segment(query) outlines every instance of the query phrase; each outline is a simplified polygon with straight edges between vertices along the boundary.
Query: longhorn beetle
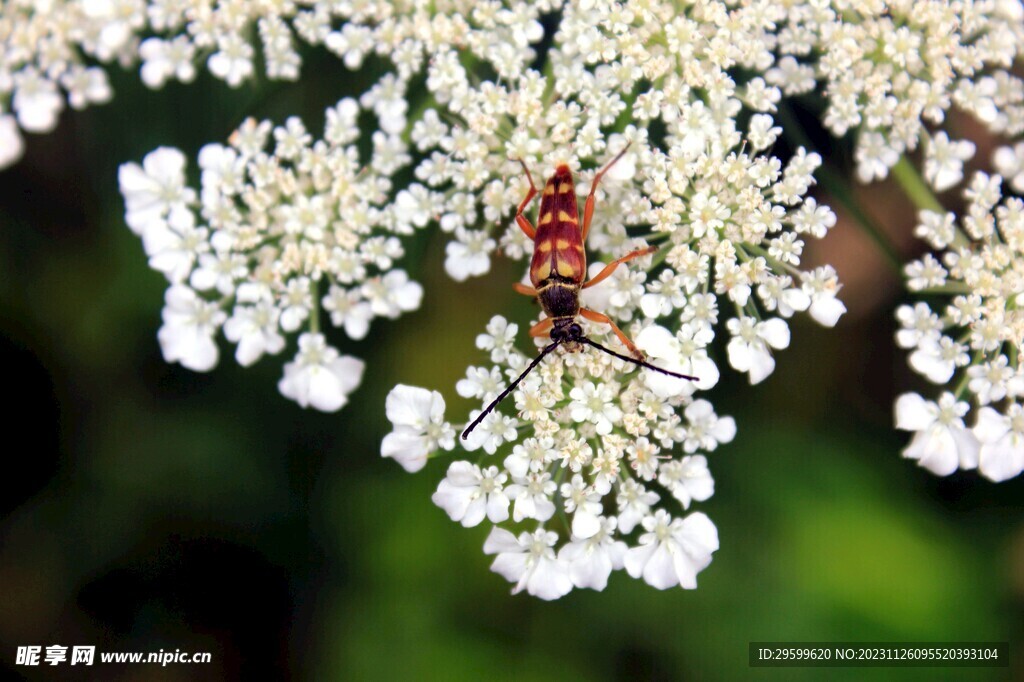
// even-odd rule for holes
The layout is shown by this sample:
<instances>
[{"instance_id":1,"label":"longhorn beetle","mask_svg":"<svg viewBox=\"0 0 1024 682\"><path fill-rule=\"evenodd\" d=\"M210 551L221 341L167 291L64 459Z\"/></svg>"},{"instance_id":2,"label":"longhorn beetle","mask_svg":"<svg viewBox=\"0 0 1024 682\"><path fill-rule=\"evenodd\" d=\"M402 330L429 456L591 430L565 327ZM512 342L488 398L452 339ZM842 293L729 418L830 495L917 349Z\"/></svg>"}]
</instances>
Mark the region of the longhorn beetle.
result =
<instances>
[{"instance_id":1,"label":"longhorn beetle","mask_svg":"<svg viewBox=\"0 0 1024 682\"><path fill-rule=\"evenodd\" d=\"M582 227L579 222L577 201L572 173L567 164L560 164L544 186L537 229L523 213L538 192L525 161L519 159L529 183L529 191L518 207L515 219L521 230L533 241L535 246L530 268L531 287L517 282L512 287L519 293L538 299L547 316L528 330L531 337L548 337L552 340L529 365L464 431L461 436L464 440L502 400L555 348L562 345L570 352L579 352L585 344L628 362L674 377L694 381L697 377L671 372L646 362L642 353L616 324L606 315L580 306L580 291L601 282L610 276L618 266L630 260L650 254L657 250L656 246L635 250L607 264L595 277L585 281L586 259L584 245L592 220L596 202L595 193L602 177L628 150L629 144L596 174L585 204ZM609 326L633 357L620 354L586 337L576 320L577 316Z\"/></svg>"}]
</instances>

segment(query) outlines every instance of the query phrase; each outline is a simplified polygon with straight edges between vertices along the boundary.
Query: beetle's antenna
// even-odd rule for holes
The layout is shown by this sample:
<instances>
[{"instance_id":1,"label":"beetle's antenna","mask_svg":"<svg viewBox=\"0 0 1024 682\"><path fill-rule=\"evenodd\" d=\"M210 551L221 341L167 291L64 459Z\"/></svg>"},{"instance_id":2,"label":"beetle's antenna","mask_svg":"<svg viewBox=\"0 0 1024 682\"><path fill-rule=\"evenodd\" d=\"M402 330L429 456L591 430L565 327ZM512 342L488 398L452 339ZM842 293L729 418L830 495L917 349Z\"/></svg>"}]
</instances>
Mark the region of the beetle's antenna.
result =
<instances>
[{"instance_id":1,"label":"beetle's antenna","mask_svg":"<svg viewBox=\"0 0 1024 682\"><path fill-rule=\"evenodd\" d=\"M487 415L497 407L499 403L509 395L518 385L543 359L548 354L563 342L561 341L554 341L543 349L539 355L533 359L529 365L508 387L503 390L501 394L488 405L484 410L462 433L461 437L464 441L470 433L482 422Z\"/></svg>"},{"instance_id":2,"label":"beetle's antenna","mask_svg":"<svg viewBox=\"0 0 1024 682\"><path fill-rule=\"evenodd\" d=\"M591 346L617 358L660 373L678 378L694 381L700 380L697 377L673 372L656 366L645 361L621 354L603 346L582 335L577 340Z\"/></svg>"}]
</instances>

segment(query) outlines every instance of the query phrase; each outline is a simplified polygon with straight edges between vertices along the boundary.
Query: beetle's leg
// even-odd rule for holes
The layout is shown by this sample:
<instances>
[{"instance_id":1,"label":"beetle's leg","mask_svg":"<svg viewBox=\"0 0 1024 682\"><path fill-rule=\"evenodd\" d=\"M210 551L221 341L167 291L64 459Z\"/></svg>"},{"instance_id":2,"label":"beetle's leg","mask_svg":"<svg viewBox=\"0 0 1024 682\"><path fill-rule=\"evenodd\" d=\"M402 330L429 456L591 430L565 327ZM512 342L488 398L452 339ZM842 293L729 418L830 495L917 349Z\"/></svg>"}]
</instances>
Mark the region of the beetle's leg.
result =
<instances>
[{"instance_id":1,"label":"beetle's leg","mask_svg":"<svg viewBox=\"0 0 1024 682\"><path fill-rule=\"evenodd\" d=\"M515 218L517 223L521 229L532 242L535 238L536 234L536 230L527 217L523 213L525 209L532 199L537 195L538 191L533 182L532 177L525 163L522 159L518 159L528 179L530 187L526 196L519 206Z\"/></svg>"},{"instance_id":2,"label":"beetle's leg","mask_svg":"<svg viewBox=\"0 0 1024 682\"><path fill-rule=\"evenodd\" d=\"M657 246L651 246L644 249L635 250L618 259L606 265L605 268L594 277L582 285L584 289L599 283L610 276L619 265L630 260L657 252Z\"/></svg>"},{"instance_id":3,"label":"beetle's leg","mask_svg":"<svg viewBox=\"0 0 1024 682\"><path fill-rule=\"evenodd\" d=\"M608 170L625 155L631 144L631 140L619 153L596 174L593 180L591 189L585 204L584 216L582 230L582 239L585 241L589 231L595 207L595 193L601 179Z\"/></svg>"},{"instance_id":4,"label":"beetle's leg","mask_svg":"<svg viewBox=\"0 0 1024 682\"><path fill-rule=\"evenodd\" d=\"M524 284L520 282L513 283L513 288L516 292L527 296L534 297L538 296L538 291L535 289Z\"/></svg>"},{"instance_id":5,"label":"beetle's leg","mask_svg":"<svg viewBox=\"0 0 1024 682\"><path fill-rule=\"evenodd\" d=\"M626 335L608 316L585 308L581 308L579 314L586 319L591 321L609 325L618 338L634 357L641 359L645 358L644 354L640 351Z\"/></svg>"},{"instance_id":6,"label":"beetle's leg","mask_svg":"<svg viewBox=\"0 0 1024 682\"><path fill-rule=\"evenodd\" d=\"M531 327L529 331L529 335L534 338L539 337L548 336L553 326L553 318L545 318Z\"/></svg>"}]
</instances>

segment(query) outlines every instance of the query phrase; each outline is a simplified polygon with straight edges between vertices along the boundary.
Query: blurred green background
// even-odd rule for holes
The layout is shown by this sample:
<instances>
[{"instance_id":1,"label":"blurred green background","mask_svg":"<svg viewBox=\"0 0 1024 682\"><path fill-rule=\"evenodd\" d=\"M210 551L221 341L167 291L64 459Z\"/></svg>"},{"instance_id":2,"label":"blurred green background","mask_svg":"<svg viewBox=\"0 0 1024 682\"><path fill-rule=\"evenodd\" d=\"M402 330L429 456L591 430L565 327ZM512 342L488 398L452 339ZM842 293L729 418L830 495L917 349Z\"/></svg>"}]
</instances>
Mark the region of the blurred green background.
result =
<instances>
[{"instance_id":1,"label":"blurred green background","mask_svg":"<svg viewBox=\"0 0 1024 682\"><path fill-rule=\"evenodd\" d=\"M730 371L710 396L720 414L735 415L739 436L709 457L718 492L703 508L718 525L722 546L695 591L659 592L619 572L604 593L579 590L554 603L513 596L481 551L487 528L462 529L429 501L447 463L437 460L416 476L379 457L386 393L398 381L442 390L453 422L470 409L452 390L467 365L482 360L472 341L495 312L526 324L533 309L509 287L521 268L500 258L485 277L460 286L443 274L444 237L432 229L419 234L404 265L427 289L422 309L395 322L376 320L367 340L354 344L335 334L334 343L368 362L362 386L339 415L302 410L276 392L283 357L242 371L225 345L220 367L204 376L162 362L156 337L165 282L147 266L141 245L123 223L116 168L164 143L181 148L191 160L204 142L223 140L246 114L282 119L297 112L318 131L324 106L359 92L380 69L371 64L360 82L313 55L300 85L261 84L233 92L203 76L194 86L147 92L133 75L115 75L116 98L109 106L64 116L56 133L30 137L26 159L0 175L0 351L10 406L3 412L8 455L0 486L0 667L19 676L44 678L53 671L14 666L17 645L92 644L105 651L211 651L211 666L97 666L85 672L104 679L689 679L1023 679L1024 553L1024 478L995 486L970 473L941 480L898 457L906 439L891 428L894 395L917 385L892 341L894 306L903 298L897 278L853 223L844 220L809 259L837 265L850 312L833 331L799 322L772 378L754 388ZM1014 666L1004 669L751 669L746 644L760 640L875 641L1010 640ZM909 258L912 210L884 184L858 195Z\"/></svg>"}]
</instances>

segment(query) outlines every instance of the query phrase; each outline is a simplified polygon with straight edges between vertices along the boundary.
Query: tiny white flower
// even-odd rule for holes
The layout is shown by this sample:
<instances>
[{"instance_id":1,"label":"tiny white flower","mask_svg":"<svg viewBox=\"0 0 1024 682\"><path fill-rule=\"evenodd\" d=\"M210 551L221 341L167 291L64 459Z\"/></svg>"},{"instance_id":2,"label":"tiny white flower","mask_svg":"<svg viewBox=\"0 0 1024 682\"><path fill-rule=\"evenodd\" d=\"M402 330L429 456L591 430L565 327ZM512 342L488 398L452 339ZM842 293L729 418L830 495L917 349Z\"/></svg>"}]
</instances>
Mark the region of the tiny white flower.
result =
<instances>
[{"instance_id":1,"label":"tiny white flower","mask_svg":"<svg viewBox=\"0 0 1024 682\"><path fill-rule=\"evenodd\" d=\"M589 486L580 474L574 474L571 482L562 484L560 491L564 504L564 508L567 513L573 514L572 527L572 533L574 537L583 539L590 538L600 530L599 516L603 510L600 502L601 494L595 491L593 487Z\"/></svg>"},{"instance_id":2,"label":"tiny white flower","mask_svg":"<svg viewBox=\"0 0 1024 682\"><path fill-rule=\"evenodd\" d=\"M530 594L545 600L556 599L570 592L573 586L567 563L557 559L553 548L558 538L556 533L539 529L533 533L523 532L517 537L508 531L495 526L484 544L484 553L497 555L490 568L512 582L517 583L511 592L515 594L525 589Z\"/></svg>"},{"instance_id":3,"label":"tiny white flower","mask_svg":"<svg viewBox=\"0 0 1024 682\"><path fill-rule=\"evenodd\" d=\"M471 277L482 275L490 270L490 254L496 246L496 242L488 236L486 232L467 230L460 227L456 229L456 241L449 242L446 248L445 270L456 281L464 281Z\"/></svg>"},{"instance_id":4,"label":"tiny white flower","mask_svg":"<svg viewBox=\"0 0 1024 682\"><path fill-rule=\"evenodd\" d=\"M532 518L542 522L550 519L557 509L552 500L557 488L557 484L551 480L551 474L547 472L529 473L523 478L514 478L514 483L506 488L506 494L514 502L513 519L517 522L527 518Z\"/></svg>"},{"instance_id":5,"label":"tiny white flower","mask_svg":"<svg viewBox=\"0 0 1024 682\"><path fill-rule=\"evenodd\" d=\"M297 277L288 281L282 294L280 323L283 330L287 332L293 332L298 330L309 316L314 303L311 290L311 280L307 277Z\"/></svg>"},{"instance_id":6,"label":"tiny white flower","mask_svg":"<svg viewBox=\"0 0 1024 682\"><path fill-rule=\"evenodd\" d=\"M14 77L15 88L11 103L11 109L16 114L20 127L28 132L41 133L50 132L56 127L64 102L55 84L49 79L29 67Z\"/></svg>"},{"instance_id":7,"label":"tiny white flower","mask_svg":"<svg viewBox=\"0 0 1024 682\"><path fill-rule=\"evenodd\" d=\"M710 564L712 553L720 548L717 529L707 516L700 512L695 512L682 519L674 519L664 510L659 509L654 515L644 518L643 526L646 531L640 538L640 546L628 549L623 562L627 571L633 578L641 578L650 585L658 589L665 589L678 585L686 589L696 589L696 575Z\"/></svg>"},{"instance_id":8,"label":"tiny white flower","mask_svg":"<svg viewBox=\"0 0 1024 682\"><path fill-rule=\"evenodd\" d=\"M444 509L451 519L460 523L465 527L477 526L486 516L492 523L499 523L509 518L509 499L502 491L507 475L499 472L498 468L493 466L482 470L477 465L463 461L456 461L450 465L445 479L441 481L432 499L435 504Z\"/></svg>"},{"instance_id":9,"label":"tiny white flower","mask_svg":"<svg viewBox=\"0 0 1024 682\"><path fill-rule=\"evenodd\" d=\"M720 417L715 414L712 404L706 400L700 399L690 404L684 411L684 415L690 423L684 443L684 450L689 453L695 452L698 448L709 452L715 450L718 444L731 442L736 434L736 425L733 418L728 416Z\"/></svg>"},{"instance_id":10,"label":"tiny white flower","mask_svg":"<svg viewBox=\"0 0 1024 682\"><path fill-rule=\"evenodd\" d=\"M803 274L803 290L812 298L808 311L812 318L820 324L827 327L834 327L840 318L847 310L844 304L837 297L840 287L835 271L831 266L822 266Z\"/></svg>"},{"instance_id":11,"label":"tiny white flower","mask_svg":"<svg viewBox=\"0 0 1024 682\"><path fill-rule=\"evenodd\" d=\"M1004 416L990 407L979 408L976 424L972 431L980 443L978 455L978 470L992 481L999 482L1018 476L1024 469L1024 408L1018 403L1012 403Z\"/></svg>"},{"instance_id":12,"label":"tiny white flower","mask_svg":"<svg viewBox=\"0 0 1024 682\"><path fill-rule=\"evenodd\" d=\"M863 183L867 183L877 179L885 179L890 169L900 160L900 150L885 139L880 132L866 132L861 134L855 153L858 179Z\"/></svg>"},{"instance_id":13,"label":"tiny white flower","mask_svg":"<svg viewBox=\"0 0 1024 682\"><path fill-rule=\"evenodd\" d=\"M244 258L238 254L222 253L215 254L201 253L198 256L198 266L192 272L189 282L192 287L201 291L209 291L215 289L221 296L230 296L236 290L236 283L244 278L248 273Z\"/></svg>"},{"instance_id":14,"label":"tiny white flower","mask_svg":"<svg viewBox=\"0 0 1024 682\"><path fill-rule=\"evenodd\" d=\"M941 335L942 324L938 316L934 314L926 303L921 302L912 307L904 305L897 308L896 316L902 327L896 334L897 344L902 348L914 348L918 346L926 339L931 339L937 342Z\"/></svg>"},{"instance_id":15,"label":"tiny white flower","mask_svg":"<svg viewBox=\"0 0 1024 682\"><path fill-rule=\"evenodd\" d=\"M365 364L359 359L349 356L340 356L336 349L327 345L323 334L305 333L299 337L299 351L294 360L285 365L283 375L277 386L282 395L297 402L302 407L311 407L326 412L333 412L342 408L348 401L348 395L360 384Z\"/></svg>"},{"instance_id":16,"label":"tiny white flower","mask_svg":"<svg viewBox=\"0 0 1024 682\"><path fill-rule=\"evenodd\" d=\"M539 472L544 470L549 464L557 459L558 451L554 449L554 441L550 436L541 438L528 438L513 447L512 454L505 458L504 464L509 473L515 478L524 479L529 472Z\"/></svg>"},{"instance_id":17,"label":"tiny white flower","mask_svg":"<svg viewBox=\"0 0 1024 682\"><path fill-rule=\"evenodd\" d=\"M165 296L166 305L163 311L163 324L158 332L158 338L166 362L178 362L188 369L201 372L211 370L218 362L219 354L214 335L224 322L226 315L217 304L205 301L187 286L175 285L167 289Z\"/></svg>"},{"instance_id":18,"label":"tiny white flower","mask_svg":"<svg viewBox=\"0 0 1024 682\"><path fill-rule=\"evenodd\" d=\"M393 458L409 472L414 472L423 468L429 454L439 447L449 451L454 448L454 429L444 419L445 402L440 392L399 384L390 391L386 400L386 413L389 420L394 426L394 430L385 436L381 446L382 457Z\"/></svg>"},{"instance_id":19,"label":"tiny white flower","mask_svg":"<svg viewBox=\"0 0 1024 682\"><path fill-rule=\"evenodd\" d=\"M651 506L657 503L660 499L658 495L652 491L648 491L634 479L630 478L619 484L619 490L616 498L618 509L618 523L620 531L625 534L631 533L637 524L650 513Z\"/></svg>"},{"instance_id":20,"label":"tiny white flower","mask_svg":"<svg viewBox=\"0 0 1024 682\"><path fill-rule=\"evenodd\" d=\"M423 287L416 282L409 280L407 273L403 270L394 270L379 278L374 278L366 282L363 287L363 294L370 304L372 312L378 316L395 319L403 312L415 310L419 307L423 294Z\"/></svg>"},{"instance_id":21,"label":"tiny white flower","mask_svg":"<svg viewBox=\"0 0 1024 682\"><path fill-rule=\"evenodd\" d=\"M472 367L467 368L466 378L458 381L456 385L456 390L459 395L465 398L472 398L481 399L485 402L490 401L500 393L504 386L504 380L499 369L495 367L489 371L486 367Z\"/></svg>"},{"instance_id":22,"label":"tiny white flower","mask_svg":"<svg viewBox=\"0 0 1024 682\"><path fill-rule=\"evenodd\" d=\"M696 389L707 390L715 386L720 378L718 367L708 356L706 346L715 336L710 329L684 324L676 336L660 325L651 325L642 330L634 340L638 348L648 354L650 362L669 371L696 377L695 381L681 379L645 369L645 383L658 397L666 398L682 395L691 395Z\"/></svg>"},{"instance_id":23,"label":"tiny white flower","mask_svg":"<svg viewBox=\"0 0 1024 682\"><path fill-rule=\"evenodd\" d=\"M939 131L933 137L929 138L925 148L925 154L924 177L937 191L941 192L958 184L963 178L963 162L973 157L975 150L975 145L968 140L950 141L945 132Z\"/></svg>"},{"instance_id":24,"label":"tiny white flower","mask_svg":"<svg viewBox=\"0 0 1024 682\"><path fill-rule=\"evenodd\" d=\"M193 214L183 211L172 214L166 222L158 221L149 223L142 235L144 249L149 258L149 267L164 274L171 283L184 283L192 271L198 258L210 250L207 228L195 227ZM192 287L199 290L209 290L210 286L201 286L203 282L189 281Z\"/></svg>"},{"instance_id":25,"label":"tiny white flower","mask_svg":"<svg viewBox=\"0 0 1024 682\"><path fill-rule=\"evenodd\" d=\"M347 336L355 341L365 338L368 332L373 313L371 304L363 299L360 290L348 290L332 284L327 295L322 300L323 308L330 313L331 323L337 327L343 327Z\"/></svg>"},{"instance_id":26,"label":"tiny white flower","mask_svg":"<svg viewBox=\"0 0 1024 682\"><path fill-rule=\"evenodd\" d=\"M85 108L90 104L99 104L108 102L113 94L105 72L99 67L84 67L76 65L63 74L60 80L61 84L67 92L68 102L73 109L80 110Z\"/></svg>"},{"instance_id":27,"label":"tiny white flower","mask_svg":"<svg viewBox=\"0 0 1024 682\"><path fill-rule=\"evenodd\" d=\"M517 421L495 411L489 414L462 442L464 448L470 452L482 448L488 454L494 454L499 446L506 441L515 440L517 433ZM475 411L470 415L473 420L479 415L479 411Z\"/></svg>"},{"instance_id":28,"label":"tiny white flower","mask_svg":"<svg viewBox=\"0 0 1024 682\"><path fill-rule=\"evenodd\" d=\"M934 383L939 384L945 384L951 379L957 367L967 364L969 357L964 346L957 343L947 336L943 336L937 340L930 338L922 339L918 347L909 357L909 363L914 370Z\"/></svg>"},{"instance_id":29,"label":"tiny white flower","mask_svg":"<svg viewBox=\"0 0 1024 682\"><path fill-rule=\"evenodd\" d=\"M491 319L486 328L487 333L478 335L476 339L476 347L482 350L490 350L491 361L496 363L504 361L508 357L518 331L518 325L508 323L506 319L497 315Z\"/></svg>"},{"instance_id":30,"label":"tiny white flower","mask_svg":"<svg viewBox=\"0 0 1024 682\"><path fill-rule=\"evenodd\" d=\"M611 386L603 383L584 382L581 386L577 386L570 391L570 396L573 401L570 405L572 419L578 422L587 421L595 424L598 435L605 435L611 432L613 423L619 420L622 414L621 410L616 404L614 400L615 395Z\"/></svg>"},{"instance_id":31,"label":"tiny white flower","mask_svg":"<svg viewBox=\"0 0 1024 682\"><path fill-rule=\"evenodd\" d=\"M188 83L194 80L196 72L194 62L196 49L193 43L185 36L180 36L168 41L156 37L148 38L141 43L138 50L142 63L140 74L142 81L150 88L159 89L172 77L184 83Z\"/></svg>"},{"instance_id":32,"label":"tiny white flower","mask_svg":"<svg viewBox=\"0 0 1024 682\"><path fill-rule=\"evenodd\" d=\"M975 435L965 427L962 419L969 409L966 403L957 401L951 393L945 392L937 403L927 401L915 393L905 393L897 399L895 407L896 428L914 432L914 437L903 453L904 457L917 460L920 465L941 476L949 475L959 468L970 469L977 467L979 444Z\"/></svg>"},{"instance_id":33,"label":"tiny white flower","mask_svg":"<svg viewBox=\"0 0 1024 682\"><path fill-rule=\"evenodd\" d=\"M576 538L561 548L558 555L559 560L567 563L571 580L576 587L593 589L599 591L605 588L612 571L622 569L627 547L624 541L615 540L616 517L599 517L597 531L586 539Z\"/></svg>"},{"instance_id":34,"label":"tiny white flower","mask_svg":"<svg viewBox=\"0 0 1024 682\"><path fill-rule=\"evenodd\" d=\"M672 494L682 505L687 510L693 501L704 501L710 498L714 492L714 481L708 468L706 458L702 455L685 456L681 460L668 462L662 465L659 470L658 482L669 490Z\"/></svg>"},{"instance_id":35,"label":"tiny white flower","mask_svg":"<svg viewBox=\"0 0 1024 682\"><path fill-rule=\"evenodd\" d=\"M188 206L195 200L195 191L185 186L185 174L186 160L182 152L173 148L161 147L146 155L141 166L134 163L127 163L120 166L118 178L121 192L125 198L127 223L136 234L142 234L150 225L163 223L169 214L177 212L188 212Z\"/></svg>"},{"instance_id":36,"label":"tiny white flower","mask_svg":"<svg viewBox=\"0 0 1024 682\"><path fill-rule=\"evenodd\" d=\"M736 370L749 373L750 383L757 384L769 376L774 370L775 362L768 348L783 349L789 345L790 335L788 325L781 318L772 318L761 323L750 317L728 319L727 328L733 336L727 347L730 365Z\"/></svg>"},{"instance_id":37,"label":"tiny white flower","mask_svg":"<svg viewBox=\"0 0 1024 682\"><path fill-rule=\"evenodd\" d=\"M1014 370L1008 366L1009 361L1005 355L999 355L994 361L986 362L972 366L967 369L968 385L969 390L977 396L979 404L986 405L992 402L997 402L1006 397L1010 387L1010 383L1014 376ZM961 347L961 364L967 364L969 358L966 351Z\"/></svg>"},{"instance_id":38,"label":"tiny white flower","mask_svg":"<svg viewBox=\"0 0 1024 682\"><path fill-rule=\"evenodd\" d=\"M211 73L225 81L232 87L237 87L254 72L252 59L254 54L254 48L239 35L234 33L227 33L218 42L218 51L210 56L207 62L208 67Z\"/></svg>"},{"instance_id":39,"label":"tiny white flower","mask_svg":"<svg viewBox=\"0 0 1024 682\"><path fill-rule=\"evenodd\" d=\"M224 323L224 335L230 341L237 344L236 359L241 366L250 366L259 360L264 353L273 355L279 353L285 347L285 341L278 331L279 310L266 302L261 302L253 306L237 306L232 316Z\"/></svg>"}]
</instances>

